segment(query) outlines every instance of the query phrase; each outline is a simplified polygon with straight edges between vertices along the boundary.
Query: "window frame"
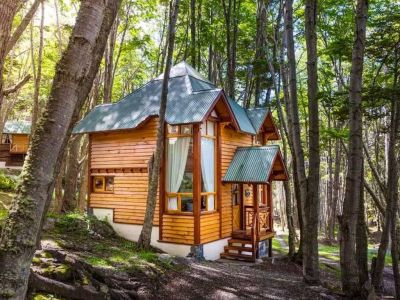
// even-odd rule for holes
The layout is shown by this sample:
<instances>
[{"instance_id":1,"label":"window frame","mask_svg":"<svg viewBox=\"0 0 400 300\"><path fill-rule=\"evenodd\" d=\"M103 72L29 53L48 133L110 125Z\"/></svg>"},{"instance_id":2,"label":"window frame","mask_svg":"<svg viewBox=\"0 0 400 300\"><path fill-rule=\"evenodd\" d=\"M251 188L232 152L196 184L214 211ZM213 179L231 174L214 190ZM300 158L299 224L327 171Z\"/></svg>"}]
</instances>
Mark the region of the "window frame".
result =
<instances>
[{"instance_id":1,"label":"window frame","mask_svg":"<svg viewBox=\"0 0 400 300\"><path fill-rule=\"evenodd\" d=\"M206 206L205 210L201 209L199 214L204 214L218 212L217 201L217 191L218 187L217 182L218 184L217 177L217 135L218 131L217 128L218 122L210 118L206 120L200 125L200 139L203 137L214 140L214 192L203 192L202 189L202 185L201 188L200 197L200 201L202 201L202 197L206 195ZM214 198L214 209L212 210L208 210L208 196L213 194ZM211 135L210 136L208 126L209 128L209 123L212 123L214 128L213 129L213 135ZM201 129L204 124L206 127L206 134L203 134ZM202 171L200 171L200 175L202 178ZM200 142L201 144L201 139Z\"/></svg>"},{"instance_id":2,"label":"window frame","mask_svg":"<svg viewBox=\"0 0 400 300\"><path fill-rule=\"evenodd\" d=\"M165 194L165 206L164 204L165 213L170 214L174 214L193 215L193 211L182 211L182 196L192 196L192 202L194 206L194 195L193 191L191 192L177 192L175 193L166 191ZM193 124L176 125L171 125L167 124L166 140L165 144L167 146L169 138L180 138L189 137L193 139L193 129ZM171 198L177 198L177 210L172 210L168 208L169 200ZM183 133L183 127L188 127L189 125L191 128L191 133ZM170 128L174 127L178 127L177 132L170 132ZM168 150L165 146L166 155Z\"/></svg>"},{"instance_id":3,"label":"window frame","mask_svg":"<svg viewBox=\"0 0 400 300\"><path fill-rule=\"evenodd\" d=\"M91 185L92 189L92 193L114 193L115 187L114 189L115 176L97 175L92 175L91 177L92 183ZM106 178L112 178L113 182L113 186L112 191L108 190L106 190ZM100 179L102 182L102 188L96 188L95 184L97 179Z\"/></svg>"}]
</instances>

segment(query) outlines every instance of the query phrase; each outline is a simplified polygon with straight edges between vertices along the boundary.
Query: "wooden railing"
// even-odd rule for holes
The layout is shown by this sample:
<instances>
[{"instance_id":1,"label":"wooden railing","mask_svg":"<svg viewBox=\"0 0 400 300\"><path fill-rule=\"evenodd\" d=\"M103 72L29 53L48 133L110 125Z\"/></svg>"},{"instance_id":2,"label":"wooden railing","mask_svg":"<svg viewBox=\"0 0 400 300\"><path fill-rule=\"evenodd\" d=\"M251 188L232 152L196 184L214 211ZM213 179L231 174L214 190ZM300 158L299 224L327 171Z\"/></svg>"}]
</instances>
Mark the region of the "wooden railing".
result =
<instances>
[{"instance_id":1,"label":"wooden railing","mask_svg":"<svg viewBox=\"0 0 400 300\"><path fill-rule=\"evenodd\" d=\"M23 154L27 153L28 149L28 144L11 144L10 149L10 153Z\"/></svg>"},{"instance_id":2,"label":"wooden railing","mask_svg":"<svg viewBox=\"0 0 400 300\"><path fill-rule=\"evenodd\" d=\"M244 223L246 227L251 229L251 240L253 248L253 252L252 257L254 261L255 261L258 250L258 246L260 239L260 235L265 234L270 229L270 222L269 218L270 216L269 207L265 206L258 207L257 211L254 210L253 206L245 206L245 212L244 216L245 218Z\"/></svg>"}]
</instances>

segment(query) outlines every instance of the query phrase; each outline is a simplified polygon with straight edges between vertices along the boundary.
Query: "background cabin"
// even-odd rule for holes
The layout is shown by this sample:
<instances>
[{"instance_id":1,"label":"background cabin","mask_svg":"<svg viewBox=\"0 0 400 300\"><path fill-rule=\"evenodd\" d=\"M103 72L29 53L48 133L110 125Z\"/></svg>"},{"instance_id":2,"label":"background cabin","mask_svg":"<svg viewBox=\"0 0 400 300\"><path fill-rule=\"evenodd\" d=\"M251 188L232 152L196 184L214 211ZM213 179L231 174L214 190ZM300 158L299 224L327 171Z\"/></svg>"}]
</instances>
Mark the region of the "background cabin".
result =
<instances>
[{"instance_id":1,"label":"background cabin","mask_svg":"<svg viewBox=\"0 0 400 300\"><path fill-rule=\"evenodd\" d=\"M6 122L4 128L0 148L0 163L2 163L3 167L22 167L28 150L30 135L31 127L31 123L27 121L10 120Z\"/></svg>"},{"instance_id":2,"label":"background cabin","mask_svg":"<svg viewBox=\"0 0 400 300\"><path fill-rule=\"evenodd\" d=\"M184 256L191 254L209 259L217 259L221 257L236 258L254 261L258 257L266 255L271 252L271 241L274 235L272 215L272 181L277 180L287 180L287 172L278 146L268 145L269 141L278 140L280 137L269 110L265 108L246 110L225 95L224 91L206 80L190 66L183 62L171 68L166 116L165 144L154 225L152 235L152 245L172 254ZM118 233L128 239L137 240L141 231L145 213L148 188L148 161L155 151L162 80L162 75L115 103L96 106L74 129L74 134L89 133L89 178L90 188L88 205L91 212L101 219L106 218Z\"/></svg>"}]
</instances>

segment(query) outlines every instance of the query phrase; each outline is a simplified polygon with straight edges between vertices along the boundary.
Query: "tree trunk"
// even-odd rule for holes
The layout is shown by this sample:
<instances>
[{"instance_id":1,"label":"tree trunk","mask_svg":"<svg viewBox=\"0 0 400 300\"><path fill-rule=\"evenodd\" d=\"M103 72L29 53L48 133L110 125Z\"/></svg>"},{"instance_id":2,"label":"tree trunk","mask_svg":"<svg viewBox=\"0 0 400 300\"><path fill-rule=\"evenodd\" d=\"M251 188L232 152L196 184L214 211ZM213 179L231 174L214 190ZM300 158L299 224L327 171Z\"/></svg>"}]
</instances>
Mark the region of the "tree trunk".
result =
<instances>
[{"instance_id":1,"label":"tree trunk","mask_svg":"<svg viewBox=\"0 0 400 300\"><path fill-rule=\"evenodd\" d=\"M58 64L46 109L33 137L30 149L24 165L21 181L8 216L4 223L0 243L0 270L8 270L0 273L0 298L17 299L24 299L26 293L31 261L35 251L37 241L40 235L42 220L48 206L54 186L54 179L60 168L62 154L80 110L89 93L100 64L103 55L107 37L115 18L120 4L120 0L109 1L85 0L81 4L76 23L71 36L68 47Z\"/></svg>"},{"instance_id":2,"label":"tree trunk","mask_svg":"<svg viewBox=\"0 0 400 300\"><path fill-rule=\"evenodd\" d=\"M299 250L300 254L304 253L304 242L305 229L306 227L304 223L305 219L305 213L304 206L307 195L307 181L305 169L304 153L301 142L301 129L300 124L297 91L296 61L293 32L293 0L287 0L285 3L285 37L287 44L287 54L289 74L288 73L289 85L289 102L287 106L287 111L288 117L292 130L291 137L293 144L293 155L295 164L294 169L296 170L297 184L295 179L295 184L299 185L294 188L299 190L296 196L298 203L298 209L300 213L299 220L301 223L301 238Z\"/></svg>"},{"instance_id":3,"label":"tree trunk","mask_svg":"<svg viewBox=\"0 0 400 300\"><path fill-rule=\"evenodd\" d=\"M33 101L32 122L31 131L34 132L35 130L39 115L39 98L41 81L42 67L43 46L44 34L44 5L42 1L41 8L41 19L40 24L39 43L38 56L37 67L37 71L35 77L34 94ZM32 59L34 62L34 58L32 55Z\"/></svg>"},{"instance_id":4,"label":"tree trunk","mask_svg":"<svg viewBox=\"0 0 400 300\"><path fill-rule=\"evenodd\" d=\"M336 138L335 147L335 164L334 169L333 188L332 201L329 212L328 221L328 239L331 243L335 241L335 223L337 211L337 205L339 200L340 178L341 159L340 146L340 140Z\"/></svg>"},{"instance_id":5,"label":"tree trunk","mask_svg":"<svg viewBox=\"0 0 400 300\"><path fill-rule=\"evenodd\" d=\"M396 216L397 212L398 190L398 177L396 147L398 136L398 132L400 128L400 105L398 97L393 97L391 105L391 119L389 129L388 161L391 161L388 165L388 172L387 187L382 187L386 192L386 205L385 218L377 257L375 261L372 277L372 283L377 291L383 291L383 271L385 263L385 259L390 237L396 237L395 234L397 221ZM397 55L397 47L395 50L395 70L393 87L396 88L398 79L398 75L397 64L398 60ZM396 250L392 245L392 250L396 254ZM396 295L400 298L400 293Z\"/></svg>"},{"instance_id":6,"label":"tree trunk","mask_svg":"<svg viewBox=\"0 0 400 300\"><path fill-rule=\"evenodd\" d=\"M319 277L318 242L318 217L320 204L319 195L320 164L319 137L319 123L318 92L317 59L317 37L316 32L317 0L306 0L305 11L305 30L307 50L307 70L308 78L307 83L308 89L309 143L309 169L307 183L307 196L305 201L304 220L306 229L304 233L305 242L303 247L303 273L305 281L309 283L319 283Z\"/></svg>"},{"instance_id":7,"label":"tree trunk","mask_svg":"<svg viewBox=\"0 0 400 300\"><path fill-rule=\"evenodd\" d=\"M80 148L81 136L71 136L68 146L68 151L66 159L66 167L64 179L64 193L62 201L62 211L67 212L74 211L77 207L77 189L79 170L79 152Z\"/></svg>"},{"instance_id":8,"label":"tree trunk","mask_svg":"<svg viewBox=\"0 0 400 300\"><path fill-rule=\"evenodd\" d=\"M195 16L196 10L196 0L190 0L190 18L191 38L191 43L190 41L191 51L190 55L191 59L191 63L194 68L196 68L196 14Z\"/></svg>"},{"instance_id":9,"label":"tree trunk","mask_svg":"<svg viewBox=\"0 0 400 300\"><path fill-rule=\"evenodd\" d=\"M116 18L109 35L104 55L105 57L104 83L104 99L103 103L111 103L112 97L113 76L114 64L114 52L117 32L118 26L118 18Z\"/></svg>"},{"instance_id":10,"label":"tree trunk","mask_svg":"<svg viewBox=\"0 0 400 300\"><path fill-rule=\"evenodd\" d=\"M264 74L266 65L265 59L266 53L265 54L266 32L266 24L267 14L265 0L257 0L257 12L256 21L257 25L256 36L256 49L255 58L253 63L253 67L255 84L255 107L260 106L261 92L261 80Z\"/></svg>"},{"instance_id":11,"label":"tree trunk","mask_svg":"<svg viewBox=\"0 0 400 300\"><path fill-rule=\"evenodd\" d=\"M349 107L350 111L349 118L349 125L350 133L348 156L348 162L345 193L342 216L339 218L340 230L340 258L342 287L347 297L354 297L360 294L359 270L357 264L356 249L356 243L357 225L360 203L360 187L361 183L363 154L362 149L362 113L361 108L362 76L366 34L366 29L368 5L367 0L358 0L357 6L355 38L352 57L352 64L349 91Z\"/></svg>"},{"instance_id":12,"label":"tree trunk","mask_svg":"<svg viewBox=\"0 0 400 300\"><path fill-rule=\"evenodd\" d=\"M11 36L12 22L13 24L14 17L24 1L18 0L4 0L0 2L0 111L1 109L2 103L4 95L3 94L4 87L3 78L4 65L6 56L7 56L9 43Z\"/></svg>"},{"instance_id":13,"label":"tree trunk","mask_svg":"<svg viewBox=\"0 0 400 300\"><path fill-rule=\"evenodd\" d=\"M157 142L154 156L154 160L152 164L151 172L149 172L150 179L148 191L146 210L143 226L138 242L138 246L142 248L149 248L150 246L153 223L153 219L156 205L160 168L163 154L164 142L165 116L167 101L168 91L169 75L172 63L172 57L174 49L176 23L178 16L179 6L180 0L174 0L171 6L170 19L168 33L168 50L163 80L159 114L159 121L157 133Z\"/></svg>"}]
</instances>

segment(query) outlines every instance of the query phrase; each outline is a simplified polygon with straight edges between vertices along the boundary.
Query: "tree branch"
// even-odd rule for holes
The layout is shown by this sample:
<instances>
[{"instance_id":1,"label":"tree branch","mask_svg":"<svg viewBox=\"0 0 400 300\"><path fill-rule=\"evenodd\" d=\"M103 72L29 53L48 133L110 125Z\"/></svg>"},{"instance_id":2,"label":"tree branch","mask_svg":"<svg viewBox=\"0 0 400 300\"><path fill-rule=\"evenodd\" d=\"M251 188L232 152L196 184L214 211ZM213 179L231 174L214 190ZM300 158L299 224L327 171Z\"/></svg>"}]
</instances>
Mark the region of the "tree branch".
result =
<instances>
[{"instance_id":1,"label":"tree branch","mask_svg":"<svg viewBox=\"0 0 400 300\"><path fill-rule=\"evenodd\" d=\"M6 96L8 95L16 92L21 88L30 80L31 76L30 74L27 74L25 77L13 86L8 88L3 91L3 95Z\"/></svg>"},{"instance_id":2,"label":"tree branch","mask_svg":"<svg viewBox=\"0 0 400 300\"><path fill-rule=\"evenodd\" d=\"M364 142L363 143L364 153L369 166L372 172L373 176L378 184L379 187L382 193L386 200L387 195L387 191L386 187L384 183L381 179L376 168L375 167L368 152L368 150Z\"/></svg>"},{"instance_id":3,"label":"tree branch","mask_svg":"<svg viewBox=\"0 0 400 300\"><path fill-rule=\"evenodd\" d=\"M12 35L8 43L6 53L7 55L9 52L15 45L30 22L34 15L39 5L43 0L35 0L31 7L19 25L15 30Z\"/></svg>"}]
</instances>

